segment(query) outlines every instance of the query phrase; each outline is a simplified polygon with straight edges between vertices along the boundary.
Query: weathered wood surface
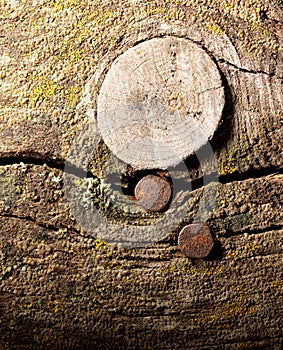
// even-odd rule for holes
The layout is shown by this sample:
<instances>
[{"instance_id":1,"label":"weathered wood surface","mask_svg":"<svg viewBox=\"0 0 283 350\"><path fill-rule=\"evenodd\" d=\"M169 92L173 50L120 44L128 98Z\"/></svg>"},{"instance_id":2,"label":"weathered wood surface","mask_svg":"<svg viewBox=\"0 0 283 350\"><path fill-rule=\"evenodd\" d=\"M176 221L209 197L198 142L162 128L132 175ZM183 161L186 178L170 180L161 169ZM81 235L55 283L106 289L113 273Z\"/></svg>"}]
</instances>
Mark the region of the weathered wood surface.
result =
<instances>
[{"instance_id":1,"label":"weathered wood surface","mask_svg":"<svg viewBox=\"0 0 283 350\"><path fill-rule=\"evenodd\" d=\"M0 69L0 233L0 349L279 349L283 348L282 256L282 6L280 1L255 0L250 2L226 1L95 1L83 2L60 0L36 2L1 2ZM180 197L187 214L173 233L161 232L162 241L140 249L124 250L104 243L94 236L103 237L104 233L99 228L90 235L82 229L83 225L72 216L64 187L64 163L71 145L77 140L77 134L96 114L100 87L113 61L128 49L143 41L162 36L182 37L205 49L218 67L224 82L226 103L221 123L211 142L221 180L190 192L188 177L177 169ZM69 200L80 200L92 181L96 181L95 193L100 211L118 223L149 225L157 218L134 207L132 212L122 206L119 211L108 205L107 193L103 185L101 170L111 153L101 142L95 157L91 158L88 170L93 174L86 180L71 167L69 175L81 188L78 198L69 193ZM217 189L213 204L208 203L208 222L216 242L215 249L207 261L192 261L183 257L177 246L177 235L181 227L195 218L205 189ZM204 155L201 168L192 156L187 162L195 179L203 172L215 171L214 163Z\"/></svg>"},{"instance_id":2,"label":"weathered wood surface","mask_svg":"<svg viewBox=\"0 0 283 350\"><path fill-rule=\"evenodd\" d=\"M193 262L183 257L176 246L177 238L174 234L162 243L141 249L128 251L116 249L81 232L70 216L61 183L53 182L63 173L45 166L19 165L2 168L1 179L1 329L1 349L32 348L100 349L131 348L190 349L207 348L279 349L282 345L282 235L282 174L220 185L216 206L209 222L217 243L209 261ZM203 189L196 190L188 205L188 222L193 215Z\"/></svg>"},{"instance_id":3,"label":"weathered wood surface","mask_svg":"<svg viewBox=\"0 0 283 350\"><path fill-rule=\"evenodd\" d=\"M114 250L88 238L66 230L53 231L24 220L12 219L8 221L1 219L1 258L2 262L1 303L1 349L27 348L48 349L138 349L142 348L167 349L225 349L281 349L282 342L282 230L251 234L221 239L223 254L221 259L194 265L187 259L179 255L175 245L164 244L137 251L125 252Z\"/></svg>"},{"instance_id":4,"label":"weathered wood surface","mask_svg":"<svg viewBox=\"0 0 283 350\"><path fill-rule=\"evenodd\" d=\"M1 156L6 157L26 155L49 158L65 159L70 145L74 140L77 130L89 121L85 109L95 113L99 90L104 77L115 58L140 41L166 35L173 35L187 38L203 47L214 57L225 79L227 102L223 124L212 143L218 157L219 171L223 174L257 168L280 167L281 161L280 150L282 126L280 122L282 101L281 87L282 67L282 53L280 49L282 40L282 8L277 1L252 1L246 4L242 3L221 1L205 2L201 1L139 2L113 3L106 1L97 3L93 1L83 5L62 0L52 3L32 4L27 0L14 7L2 4L1 21L1 97ZM47 135L38 139L36 150L34 144L34 135ZM48 139L56 142L51 148ZM77 106L83 93L84 101Z\"/></svg>"}]
</instances>

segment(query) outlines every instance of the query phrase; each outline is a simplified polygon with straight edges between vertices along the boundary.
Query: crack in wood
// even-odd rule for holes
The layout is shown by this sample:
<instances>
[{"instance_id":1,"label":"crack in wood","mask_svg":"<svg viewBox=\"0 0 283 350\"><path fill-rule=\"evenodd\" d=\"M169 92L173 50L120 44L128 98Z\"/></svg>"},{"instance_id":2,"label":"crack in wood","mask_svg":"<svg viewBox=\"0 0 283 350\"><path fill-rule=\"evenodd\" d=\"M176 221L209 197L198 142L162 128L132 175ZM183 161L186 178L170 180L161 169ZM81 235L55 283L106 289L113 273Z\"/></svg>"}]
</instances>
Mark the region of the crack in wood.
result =
<instances>
[{"instance_id":1,"label":"crack in wood","mask_svg":"<svg viewBox=\"0 0 283 350\"><path fill-rule=\"evenodd\" d=\"M22 163L32 165L47 166L52 169L57 169L70 174L74 175L79 178L95 178L97 177L90 172L78 167L73 164L69 163L70 162L65 163L63 159L59 159L55 160L45 158L35 158L28 156L23 155L19 156L15 156L0 158L0 167L12 165L19 165ZM244 181L252 178L256 179L267 176L283 174L283 168L266 167L268 168L252 169L243 173L235 172L231 174L220 175L216 172L211 173L206 175L206 185L213 182L218 182L222 184L227 184L231 182ZM202 176L192 180L193 189L198 189L203 187Z\"/></svg>"},{"instance_id":2,"label":"crack in wood","mask_svg":"<svg viewBox=\"0 0 283 350\"><path fill-rule=\"evenodd\" d=\"M4 214L4 215L0 213L0 218L7 218L20 220L30 222L35 224L43 228L54 231L59 231L57 230L66 228L68 227L62 226L58 227L54 225L40 221L35 218L33 218L30 216L21 216L10 214Z\"/></svg>"},{"instance_id":3,"label":"crack in wood","mask_svg":"<svg viewBox=\"0 0 283 350\"><path fill-rule=\"evenodd\" d=\"M221 64L224 63L244 73L253 74L261 74L266 75L270 77L277 77L275 72L270 72L270 73L260 70L251 70L247 68L241 67L238 66L222 58L218 58L220 59L217 59L217 62ZM278 78L280 78L279 76Z\"/></svg>"}]
</instances>

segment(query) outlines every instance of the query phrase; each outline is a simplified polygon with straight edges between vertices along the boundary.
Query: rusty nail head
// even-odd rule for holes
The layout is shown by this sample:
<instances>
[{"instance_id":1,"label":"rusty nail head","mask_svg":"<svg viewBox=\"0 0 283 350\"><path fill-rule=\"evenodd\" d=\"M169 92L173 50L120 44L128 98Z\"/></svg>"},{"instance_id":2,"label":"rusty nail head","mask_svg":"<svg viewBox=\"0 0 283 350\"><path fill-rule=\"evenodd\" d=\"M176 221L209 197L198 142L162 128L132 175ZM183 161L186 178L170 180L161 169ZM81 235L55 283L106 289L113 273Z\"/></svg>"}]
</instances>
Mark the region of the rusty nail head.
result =
<instances>
[{"instance_id":1,"label":"rusty nail head","mask_svg":"<svg viewBox=\"0 0 283 350\"><path fill-rule=\"evenodd\" d=\"M210 230L207 224L191 224L184 227L180 232L178 242L180 249L184 255L190 258L204 258L208 256L211 251L213 247L214 243Z\"/></svg>"},{"instance_id":2,"label":"rusty nail head","mask_svg":"<svg viewBox=\"0 0 283 350\"><path fill-rule=\"evenodd\" d=\"M137 184L135 188L135 196L141 206L147 211L159 211L165 208L169 202L172 194L171 186L167 180L159 176L153 175L147 175L140 180Z\"/></svg>"}]
</instances>

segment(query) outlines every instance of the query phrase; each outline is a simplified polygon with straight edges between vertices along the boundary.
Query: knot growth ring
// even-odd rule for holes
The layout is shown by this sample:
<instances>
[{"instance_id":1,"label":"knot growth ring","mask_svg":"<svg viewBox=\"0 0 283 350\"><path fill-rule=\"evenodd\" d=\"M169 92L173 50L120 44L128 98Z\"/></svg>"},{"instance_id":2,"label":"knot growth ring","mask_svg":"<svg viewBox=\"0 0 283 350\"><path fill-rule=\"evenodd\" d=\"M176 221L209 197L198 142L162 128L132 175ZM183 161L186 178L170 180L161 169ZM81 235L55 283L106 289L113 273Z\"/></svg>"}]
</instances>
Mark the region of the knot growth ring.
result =
<instances>
[{"instance_id":1,"label":"knot growth ring","mask_svg":"<svg viewBox=\"0 0 283 350\"><path fill-rule=\"evenodd\" d=\"M129 49L114 61L107 74L101 87L98 99L98 126L104 141L114 154L123 161L137 169L151 169L156 168L165 169L179 163L201 147L212 137L221 119L225 100L223 83L216 64L205 50L195 43L187 39L168 36L164 38L155 38L141 43L134 47Z\"/></svg>"}]
</instances>

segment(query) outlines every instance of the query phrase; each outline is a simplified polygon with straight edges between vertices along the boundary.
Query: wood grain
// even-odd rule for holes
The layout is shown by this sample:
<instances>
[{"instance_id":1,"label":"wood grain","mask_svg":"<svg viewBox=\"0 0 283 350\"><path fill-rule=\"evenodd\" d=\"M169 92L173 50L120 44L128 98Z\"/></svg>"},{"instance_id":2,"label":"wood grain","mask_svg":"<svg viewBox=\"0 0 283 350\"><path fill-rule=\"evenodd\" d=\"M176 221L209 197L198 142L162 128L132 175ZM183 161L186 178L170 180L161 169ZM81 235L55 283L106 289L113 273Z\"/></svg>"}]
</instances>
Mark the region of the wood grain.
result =
<instances>
[{"instance_id":1,"label":"wood grain","mask_svg":"<svg viewBox=\"0 0 283 350\"><path fill-rule=\"evenodd\" d=\"M218 169L220 174L243 173L250 169L279 168L283 165L280 153L282 126L282 56L280 48L282 44L282 9L276 0L266 2L255 0L247 4L238 4L232 1L229 6L218 0L205 4L200 1L187 1L182 5L174 1L169 3L159 1L155 3L138 1L128 3L103 1L91 3L83 9L84 17L75 21L74 17L78 7L63 0L52 7L40 4L30 9L27 1L16 9L3 5L3 38L0 42L1 48L1 108L0 129L2 141L0 145L1 157L27 157L33 154L38 157L53 158L64 161L79 129L89 122L89 118L95 118L97 111L97 101L102 83L114 60L141 42L165 36L172 36L185 39L205 49L217 64L225 85L226 101L222 124L211 142L216 153ZM44 21L46 11L53 18L54 26ZM33 139L36 134L46 136L38 138L36 154ZM51 146L54 140L57 147ZM207 169L211 167L209 159Z\"/></svg>"},{"instance_id":2,"label":"wood grain","mask_svg":"<svg viewBox=\"0 0 283 350\"><path fill-rule=\"evenodd\" d=\"M161 349L192 349L207 348L224 349L227 344L233 349L239 348L280 349L282 342L281 328L282 324L282 230L266 232L259 234L250 234L220 239L222 250L221 260L203 261L196 265L180 255L175 244L161 244L135 251L114 250L102 243L66 230L53 231L24 220L12 219L1 219L1 335L1 349L49 349L53 348L80 349L112 349L116 348L135 349L143 347Z\"/></svg>"},{"instance_id":3,"label":"wood grain","mask_svg":"<svg viewBox=\"0 0 283 350\"><path fill-rule=\"evenodd\" d=\"M246 349L281 350L283 346L282 278L282 3L277 0L226 1L218 0L127 1L93 0L85 2L62 0L37 2L25 0L19 2L1 1L0 16L0 313L0 348L5 350L24 349L216 349ZM97 103L102 85L116 60L142 43L169 38L188 43L210 57L219 72L225 92L225 103L222 120L209 143L184 161L191 174L179 168L170 169L176 178L176 209L186 213L171 232L163 227L158 231L154 225L160 214L145 213L133 201L130 208L121 192L117 193L120 177L111 182L111 174L119 171L117 163L108 166L107 162L114 155L102 141L87 155L89 144L85 144L80 132L97 118ZM212 253L207 260L190 260L182 256L177 245L178 233L183 226L194 221L197 217L207 220L216 244ZM102 240L115 237L108 226L87 226L94 219L90 207L95 207L108 221L124 227L124 235L130 228L141 226L160 236L149 245L138 249L123 249ZM78 160L85 165L84 169L68 164L68 176L77 186L66 195L64 165L73 146L78 144L83 151ZM218 175L202 183L202 175L215 173L215 163ZM81 214L82 204L85 216L76 217L76 204Z\"/></svg>"}]
</instances>

